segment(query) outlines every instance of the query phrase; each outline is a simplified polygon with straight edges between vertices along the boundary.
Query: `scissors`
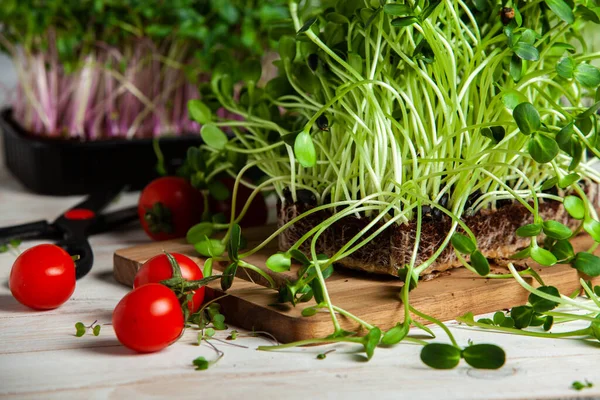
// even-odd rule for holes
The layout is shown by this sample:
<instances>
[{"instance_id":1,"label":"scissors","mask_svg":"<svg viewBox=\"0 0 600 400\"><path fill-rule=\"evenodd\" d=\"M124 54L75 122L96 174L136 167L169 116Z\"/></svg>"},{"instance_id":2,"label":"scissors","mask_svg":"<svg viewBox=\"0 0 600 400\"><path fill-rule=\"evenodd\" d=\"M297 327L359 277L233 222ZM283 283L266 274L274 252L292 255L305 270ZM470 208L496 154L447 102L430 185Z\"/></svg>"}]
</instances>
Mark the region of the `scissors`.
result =
<instances>
[{"instance_id":1,"label":"scissors","mask_svg":"<svg viewBox=\"0 0 600 400\"><path fill-rule=\"evenodd\" d=\"M121 192L124 187L120 187L91 194L84 200L63 213L53 222L42 220L8 227L0 228L0 244L13 239L20 240L51 240L70 254L80 256L76 263L76 278L78 279L84 276L91 270L93 263L93 253L87 238L91 235L106 232L114 229L119 226L135 221L137 217L137 207L126 208L112 212L102 214L101 211Z\"/></svg>"}]
</instances>

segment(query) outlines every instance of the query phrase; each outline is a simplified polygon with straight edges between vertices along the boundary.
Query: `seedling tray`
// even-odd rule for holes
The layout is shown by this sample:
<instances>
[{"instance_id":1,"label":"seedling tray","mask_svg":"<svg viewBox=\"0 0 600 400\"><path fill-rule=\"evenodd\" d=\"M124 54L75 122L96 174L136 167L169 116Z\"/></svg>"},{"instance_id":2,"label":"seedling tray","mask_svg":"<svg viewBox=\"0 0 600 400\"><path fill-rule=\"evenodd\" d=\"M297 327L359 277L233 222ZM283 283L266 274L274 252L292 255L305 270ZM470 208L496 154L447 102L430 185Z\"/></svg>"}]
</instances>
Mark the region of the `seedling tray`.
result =
<instances>
[{"instance_id":1,"label":"seedling tray","mask_svg":"<svg viewBox=\"0 0 600 400\"><path fill-rule=\"evenodd\" d=\"M7 108L0 113L0 127L4 141L4 157L7 168L26 188L38 194L51 195L75 195L88 193L117 185L127 185L130 190L139 190L158 175L155 168L157 161L153 148L152 139L109 139L94 141L82 141L78 139L59 139L38 137L27 132L13 120L11 110ZM189 147L198 145L202 142L199 134L179 137L165 137L160 139L160 148L165 158L165 166L168 172L173 173L182 162Z\"/></svg>"}]
</instances>

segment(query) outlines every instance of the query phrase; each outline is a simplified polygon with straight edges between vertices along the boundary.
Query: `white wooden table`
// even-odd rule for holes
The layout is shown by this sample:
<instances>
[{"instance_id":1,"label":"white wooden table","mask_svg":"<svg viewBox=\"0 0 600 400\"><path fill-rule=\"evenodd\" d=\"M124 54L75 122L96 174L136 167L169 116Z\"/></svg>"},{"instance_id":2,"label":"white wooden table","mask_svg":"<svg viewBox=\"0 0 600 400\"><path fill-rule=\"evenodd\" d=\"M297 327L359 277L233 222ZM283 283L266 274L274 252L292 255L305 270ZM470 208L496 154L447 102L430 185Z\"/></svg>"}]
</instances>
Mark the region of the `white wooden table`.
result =
<instances>
[{"instance_id":1,"label":"white wooden table","mask_svg":"<svg viewBox=\"0 0 600 400\"><path fill-rule=\"evenodd\" d=\"M59 309L45 312L34 312L19 304L11 296L7 283L14 254L0 254L0 397L57 399L158 398L162 397L228 399L390 398L466 399L471 398L567 398L600 397L600 343L586 344L579 341L538 339L477 331L452 324L453 331L463 346L470 339L477 343L491 342L503 346L508 356L507 364L499 371L474 370L463 364L451 371L438 371L427 368L419 359L420 345L405 344L387 349L378 349L370 362L361 361L355 347L343 345L329 346L338 350L322 361L315 358L324 348L308 348L276 353L255 351L255 347L266 342L255 338L242 338L235 342L249 347L245 349L215 343L226 355L217 365L206 371L195 371L191 363L197 356L214 357L213 351L205 345L196 347L196 331L188 330L179 342L161 352L147 355L138 355L120 346L110 325L103 326L100 336L75 337L74 324L79 321L89 324L95 320L109 324L113 308L128 289L116 283L112 277L112 255L117 248L145 242L146 238L141 230L134 229L95 236L91 241L97 260L90 274L78 282L73 297ZM51 219L81 198L58 198L37 196L26 192L1 166L0 171L0 226L42 219ZM578 392L570 388L573 381L589 379L596 387ZM137 194L126 194L115 207L135 204ZM442 333L435 329L440 341L447 341ZM217 337L226 338L227 332L220 332ZM28 241L22 249L36 244Z\"/></svg>"}]
</instances>

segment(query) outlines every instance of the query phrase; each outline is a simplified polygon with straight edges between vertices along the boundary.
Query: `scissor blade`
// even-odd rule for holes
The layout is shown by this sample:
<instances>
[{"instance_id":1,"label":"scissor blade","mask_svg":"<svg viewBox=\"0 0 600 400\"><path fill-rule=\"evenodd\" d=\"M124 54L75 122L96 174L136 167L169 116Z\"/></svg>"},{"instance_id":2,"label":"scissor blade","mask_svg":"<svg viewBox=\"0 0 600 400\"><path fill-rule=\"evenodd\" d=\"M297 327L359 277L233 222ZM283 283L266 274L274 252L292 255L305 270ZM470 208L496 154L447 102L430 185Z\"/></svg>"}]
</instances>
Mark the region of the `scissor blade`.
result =
<instances>
[{"instance_id":1,"label":"scissor blade","mask_svg":"<svg viewBox=\"0 0 600 400\"><path fill-rule=\"evenodd\" d=\"M118 227L125 225L138 220L137 207L130 207L100 215L90 229L90 234L96 234L114 230Z\"/></svg>"},{"instance_id":2,"label":"scissor blade","mask_svg":"<svg viewBox=\"0 0 600 400\"><path fill-rule=\"evenodd\" d=\"M85 209L98 213L108 205L121 193L124 188L124 184L120 186L90 194L86 197L87 198L70 209Z\"/></svg>"},{"instance_id":3,"label":"scissor blade","mask_svg":"<svg viewBox=\"0 0 600 400\"><path fill-rule=\"evenodd\" d=\"M12 226L0 228L0 243L2 243L14 239L22 240L33 239L56 239L59 235L48 222L44 220Z\"/></svg>"}]
</instances>

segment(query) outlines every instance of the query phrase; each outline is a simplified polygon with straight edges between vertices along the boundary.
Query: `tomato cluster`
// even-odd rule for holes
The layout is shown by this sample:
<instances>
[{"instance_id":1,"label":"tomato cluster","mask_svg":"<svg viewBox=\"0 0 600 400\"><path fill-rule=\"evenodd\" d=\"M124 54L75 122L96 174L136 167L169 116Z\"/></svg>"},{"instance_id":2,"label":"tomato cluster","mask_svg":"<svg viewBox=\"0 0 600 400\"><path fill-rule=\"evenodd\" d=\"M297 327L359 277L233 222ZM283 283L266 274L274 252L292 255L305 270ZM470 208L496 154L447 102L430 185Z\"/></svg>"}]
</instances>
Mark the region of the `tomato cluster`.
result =
<instances>
[{"instance_id":1,"label":"tomato cluster","mask_svg":"<svg viewBox=\"0 0 600 400\"><path fill-rule=\"evenodd\" d=\"M185 255L176 253L165 254L155 256L144 263L135 277L133 290L123 297L114 309L112 321L117 338L125 346L135 351L144 353L158 351L173 343L182 335L185 325L185 307L188 314L193 314L201 308L205 295L205 289L199 281L203 279L203 274L199 266L191 259ZM29 307L38 310L47 310L57 308L68 300L75 290L75 264L71 256L60 247L50 244L43 244L30 248L19 255L13 265L9 280L10 289L16 300ZM181 277L175 280L177 285L184 288L183 296L178 297L170 287L162 283L174 277L175 267ZM195 289L185 289L186 285Z\"/></svg>"},{"instance_id":2,"label":"tomato cluster","mask_svg":"<svg viewBox=\"0 0 600 400\"><path fill-rule=\"evenodd\" d=\"M185 325L184 311L181 302L172 289L160 283L173 278L173 267L172 262L176 262L181 273L182 279L186 281L196 281L203 278L203 273L195 262L185 255L173 253L170 261L168 254L161 254L154 257L145 262L136 274L134 281L134 289L123 298L114 309L112 321L117 338L123 345L138 352L145 353L158 351L172 344L182 335ZM183 307L187 307L190 313L198 312L203 302L206 288L201 287L191 292L191 300L187 301L187 295L183 300Z\"/></svg>"}]
</instances>

